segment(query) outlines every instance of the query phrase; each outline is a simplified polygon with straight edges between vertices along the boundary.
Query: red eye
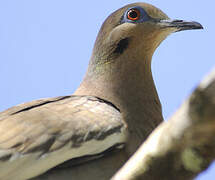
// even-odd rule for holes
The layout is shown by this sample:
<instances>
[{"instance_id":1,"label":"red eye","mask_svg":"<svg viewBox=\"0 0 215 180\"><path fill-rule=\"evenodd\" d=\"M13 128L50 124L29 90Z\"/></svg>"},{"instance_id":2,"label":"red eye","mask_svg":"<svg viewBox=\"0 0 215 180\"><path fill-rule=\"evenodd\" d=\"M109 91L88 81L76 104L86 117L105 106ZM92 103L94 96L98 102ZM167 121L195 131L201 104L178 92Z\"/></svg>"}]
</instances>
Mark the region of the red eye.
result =
<instances>
[{"instance_id":1,"label":"red eye","mask_svg":"<svg viewBox=\"0 0 215 180\"><path fill-rule=\"evenodd\" d=\"M140 11L137 9L132 9L128 11L127 16L128 19L134 21L138 20L140 17Z\"/></svg>"}]
</instances>

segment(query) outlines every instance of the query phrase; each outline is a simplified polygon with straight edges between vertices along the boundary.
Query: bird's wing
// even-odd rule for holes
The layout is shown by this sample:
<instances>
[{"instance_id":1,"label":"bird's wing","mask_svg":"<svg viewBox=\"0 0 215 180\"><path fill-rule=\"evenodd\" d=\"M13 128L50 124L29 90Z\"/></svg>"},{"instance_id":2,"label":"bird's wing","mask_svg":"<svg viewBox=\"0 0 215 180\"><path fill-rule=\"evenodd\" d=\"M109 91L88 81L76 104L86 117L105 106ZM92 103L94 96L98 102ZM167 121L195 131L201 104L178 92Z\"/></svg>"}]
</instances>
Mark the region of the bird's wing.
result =
<instances>
[{"instance_id":1,"label":"bird's wing","mask_svg":"<svg viewBox=\"0 0 215 180\"><path fill-rule=\"evenodd\" d=\"M126 133L127 132L126 125L124 124L119 111L114 105L104 100L95 97L85 96L64 96L62 97L42 99L19 105L0 113L0 180L20 179L27 179L36 176L61 163L67 160L88 155L95 155L117 145L125 143Z\"/></svg>"}]
</instances>

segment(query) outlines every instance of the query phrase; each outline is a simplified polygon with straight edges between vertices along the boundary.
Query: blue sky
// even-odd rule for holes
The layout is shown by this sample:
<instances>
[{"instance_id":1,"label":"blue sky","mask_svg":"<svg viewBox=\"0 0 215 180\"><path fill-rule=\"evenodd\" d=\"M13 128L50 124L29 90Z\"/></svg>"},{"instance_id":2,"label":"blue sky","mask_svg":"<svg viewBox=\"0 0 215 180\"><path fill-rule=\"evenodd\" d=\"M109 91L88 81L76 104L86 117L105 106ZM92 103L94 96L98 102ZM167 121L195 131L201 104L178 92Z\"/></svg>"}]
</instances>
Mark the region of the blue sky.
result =
<instances>
[{"instance_id":1,"label":"blue sky","mask_svg":"<svg viewBox=\"0 0 215 180\"><path fill-rule=\"evenodd\" d=\"M1 83L0 104L0 111L20 103L44 97L50 97L71 94L79 85L86 70L96 36L102 23L110 13L124 5L135 2L126 0L93 1L49 0L11 0L3 1L0 1L0 79ZM215 25L213 16L215 1L201 1L187 0L173 1L169 0L163 1L162 0L152 1L147 1L163 10L169 17L173 18L198 21L206 28L202 31L187 31L174 34L167 38L160 46L154 54L152 67L155 81L163 107L164 118L168 118L178 108L183 101L192 91L205 74L211 70L215 64L214 57ZM197 178L199 180L214 179L215 175L215 165Z\"/></svg>"}]
</instances>

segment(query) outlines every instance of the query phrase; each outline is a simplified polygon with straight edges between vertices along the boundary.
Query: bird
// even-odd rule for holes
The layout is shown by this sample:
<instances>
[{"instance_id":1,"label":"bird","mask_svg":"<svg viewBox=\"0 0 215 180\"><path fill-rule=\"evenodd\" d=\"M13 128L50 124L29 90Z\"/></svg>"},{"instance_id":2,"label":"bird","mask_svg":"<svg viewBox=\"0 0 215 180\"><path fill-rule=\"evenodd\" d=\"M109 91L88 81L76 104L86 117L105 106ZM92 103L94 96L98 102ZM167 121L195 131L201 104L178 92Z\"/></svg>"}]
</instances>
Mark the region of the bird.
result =
<instances>
[{"instance_id":1,"label":"bird","mask_svg":"<svg viewBox=\"0 0 215 180\"><path fill-rule=\"evenodd\" d=\"M102 180L110 179L117 171L132 155L145 140L154 129L163 121L162 108L152 75L151 64L153 54L162 41L168 37L172 33L185 30L203 29L202 25L196 21L173 20L158 8L150 4L142 3L136 3L128 4L112 13L104 22L97 36L86 74L77 90L72 95L49 98L45 98L21 104L8 109L0 113L0 180L23 180L32 179L36 180L61 179L83 180L87 179Z\"/></svg>"}]
</instances>

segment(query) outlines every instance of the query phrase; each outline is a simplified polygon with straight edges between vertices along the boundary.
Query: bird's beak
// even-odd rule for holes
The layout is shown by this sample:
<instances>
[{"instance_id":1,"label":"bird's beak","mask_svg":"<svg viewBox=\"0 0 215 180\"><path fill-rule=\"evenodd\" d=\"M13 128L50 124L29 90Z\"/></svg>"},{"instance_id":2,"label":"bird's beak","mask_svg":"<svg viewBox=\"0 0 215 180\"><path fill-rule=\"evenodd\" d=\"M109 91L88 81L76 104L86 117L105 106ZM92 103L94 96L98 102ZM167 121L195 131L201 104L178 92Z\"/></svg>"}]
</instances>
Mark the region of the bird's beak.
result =
<instances>
[{"instance_id":1,"label":"bird's beak","mask_svg":"<svg viewBox=\"0 0 215 180\"><path fill-rule=\"evenodd\" d=\"M160 24L162 28L172 28L174 29L174 33L175 32L186 30L201 29L203 29L203 27L200 23L193 21L176 20L171 20L171 19L169 20L160 20L159 23Z\"/></svg>"}]
</instances>

